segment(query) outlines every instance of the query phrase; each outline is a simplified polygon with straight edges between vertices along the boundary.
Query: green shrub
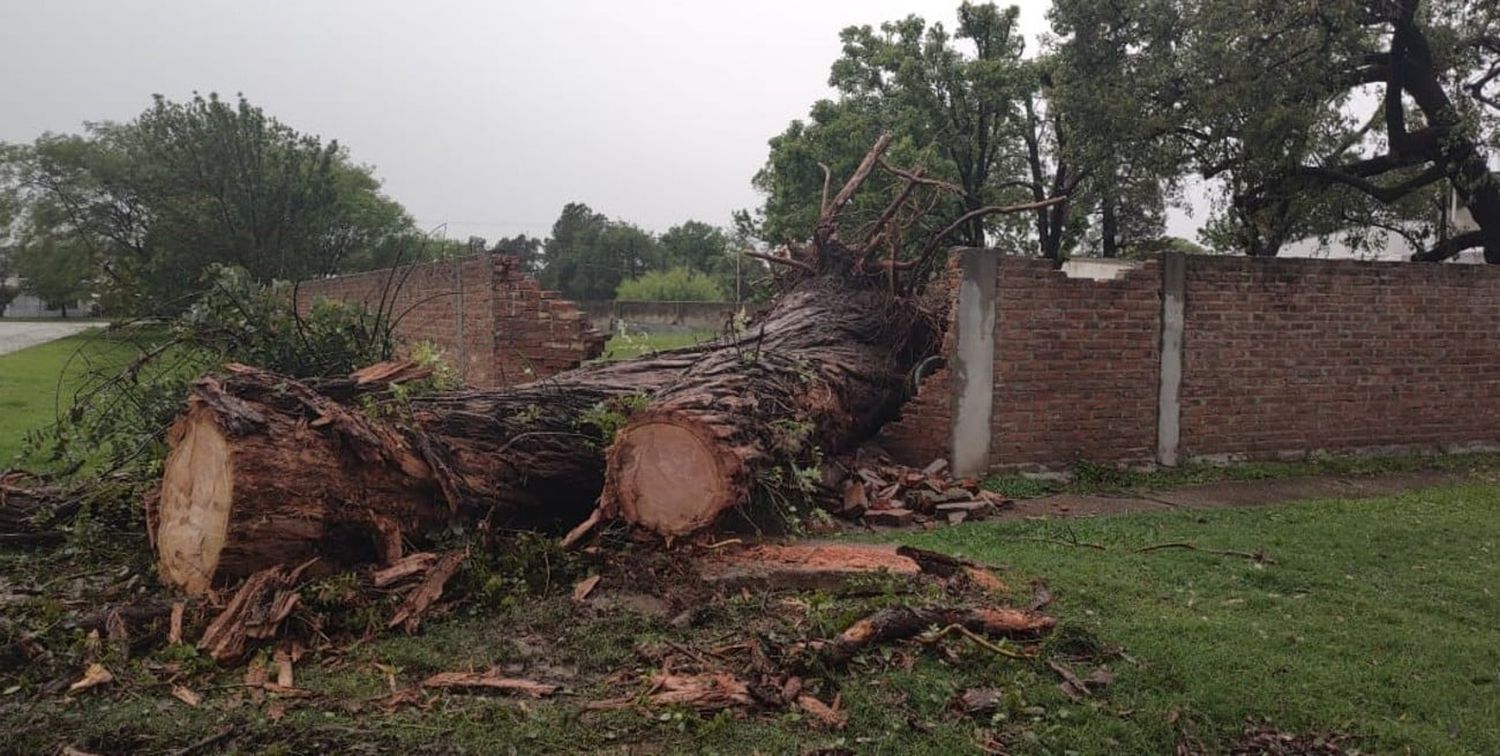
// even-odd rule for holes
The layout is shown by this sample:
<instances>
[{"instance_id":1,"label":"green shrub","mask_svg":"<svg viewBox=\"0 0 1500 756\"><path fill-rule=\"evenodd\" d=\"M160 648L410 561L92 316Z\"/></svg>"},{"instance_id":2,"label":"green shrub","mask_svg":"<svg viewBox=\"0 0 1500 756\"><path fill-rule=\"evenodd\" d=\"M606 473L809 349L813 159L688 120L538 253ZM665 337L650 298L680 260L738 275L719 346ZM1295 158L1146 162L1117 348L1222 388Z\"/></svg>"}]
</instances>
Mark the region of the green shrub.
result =
<instances>
[{"instance_id":1,"label":"green shrub","mask_svg":"<svg viewBox=\"0 0 1500 756\"><path fill-rule=\"evenodd\" d=\"M725 300L723 292L712 278L701 272L682 267L676 267L665 271L653 271L636 278L621 282L617 289L616 296L618 300L641 301L686 301L721 302Z\"/></svg>"},{"instance_id":2,"label":"green shrub","mask_svg":"<svg viewBox=\"0 0 1500 756\"><path fill-rule=\"evenodd\" d=\"M395 347L391 314L333 301L317 301L303 317L293 307L293 287L287 283L259 284L241 268L215 265L205 274L206 289L189 308L169 323L165 333L158 327L113 328L102 336L136 342L141 354L123 369L116 364L87 370L67 412L54 425L29 436L27 462L47 473L122 472L132 479L154 479L166 450L165 431L181 410L192 381L233 361L300 378L343 375L370 364L391 358Z\"/></svg>"}]
</instances>

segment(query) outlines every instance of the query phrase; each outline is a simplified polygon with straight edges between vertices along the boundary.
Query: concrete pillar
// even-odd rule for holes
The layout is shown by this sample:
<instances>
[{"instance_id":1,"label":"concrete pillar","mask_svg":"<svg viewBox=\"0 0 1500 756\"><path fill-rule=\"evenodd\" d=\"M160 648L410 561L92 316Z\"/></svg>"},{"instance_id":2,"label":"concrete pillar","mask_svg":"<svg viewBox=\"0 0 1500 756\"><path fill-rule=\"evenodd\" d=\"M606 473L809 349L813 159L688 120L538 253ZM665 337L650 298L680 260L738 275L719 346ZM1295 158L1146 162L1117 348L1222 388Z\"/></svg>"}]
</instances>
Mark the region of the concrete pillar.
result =
<instances>
[{"instance_id":1,"label":"concrete pillar","mask_svg":"<svg viewBox=\"0 0 1500 756\"><path fill-rule=\"evenodd\" d=\"M1157 462L1164 466L1175 466L1178 462L1178 450L1180 439L1180 396L1183 367L1183 344L1185 317L1185 255L1181 253L1166 253L1161 258L1162 284L1161 336L1157 439Z\"/></svg>"},{"instance_id":2,"label":"concrete pillar","mask_svg":"<svg viewBox=\"0 0 1500 756\"><path fill-rule=\"evenodd\" d=\"M998 252L986 249L965 249L960 252L961 278L957 304L956 345L950 372L954 383L955 401L951 443L953 472L960 476L981 476L988 470L992 427L992 408L994 393L994 363Z\"/></svg>"}]
</instances>

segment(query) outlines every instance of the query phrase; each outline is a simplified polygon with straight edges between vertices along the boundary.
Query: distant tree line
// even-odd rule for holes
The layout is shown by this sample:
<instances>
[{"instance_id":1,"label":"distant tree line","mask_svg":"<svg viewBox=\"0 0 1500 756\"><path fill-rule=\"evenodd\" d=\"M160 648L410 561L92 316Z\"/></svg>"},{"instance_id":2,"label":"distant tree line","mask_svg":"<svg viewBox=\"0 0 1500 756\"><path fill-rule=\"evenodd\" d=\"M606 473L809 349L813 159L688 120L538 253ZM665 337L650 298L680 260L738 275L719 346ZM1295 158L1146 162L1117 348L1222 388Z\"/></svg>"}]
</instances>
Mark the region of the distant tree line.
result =
<instances>
[{"instance_id":1,"label":"distant tree line","mask_svg":"<svg viewBox=\"0 0 1500 756\"><path fill-rule=\"evenodd\" d=\"M489 250L519 256L527 272L537 277L542 285L575 300L731 301L765 296L765 267L756 261L739 259L739 252L754 244L747 236L692 219L656 235L628 221L610 218L579 201L566 204L546 239L524 235L499 239Z\"/></svg>"}]
</instances>

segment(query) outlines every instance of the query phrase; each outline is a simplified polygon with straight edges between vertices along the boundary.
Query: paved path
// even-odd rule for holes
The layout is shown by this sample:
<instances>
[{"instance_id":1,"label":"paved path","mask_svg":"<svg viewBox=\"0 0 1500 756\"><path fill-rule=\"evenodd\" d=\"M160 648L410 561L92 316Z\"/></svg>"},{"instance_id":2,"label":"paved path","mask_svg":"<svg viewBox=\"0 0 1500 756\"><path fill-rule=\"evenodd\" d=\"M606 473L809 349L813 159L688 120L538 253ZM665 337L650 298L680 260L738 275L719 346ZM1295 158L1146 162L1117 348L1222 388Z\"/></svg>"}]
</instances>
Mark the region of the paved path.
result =
<instances>
[{"instance_id":1,"label":"paved path","mask_svg":"<svg viewBox=\"0 0 1500 756\"><path fill-rule=\"evenodd\" d=\"M0 354L4 354L69 336L101 325L97 322L63 321L17 322L0 321Z\"/></svg>"}]
</instances>

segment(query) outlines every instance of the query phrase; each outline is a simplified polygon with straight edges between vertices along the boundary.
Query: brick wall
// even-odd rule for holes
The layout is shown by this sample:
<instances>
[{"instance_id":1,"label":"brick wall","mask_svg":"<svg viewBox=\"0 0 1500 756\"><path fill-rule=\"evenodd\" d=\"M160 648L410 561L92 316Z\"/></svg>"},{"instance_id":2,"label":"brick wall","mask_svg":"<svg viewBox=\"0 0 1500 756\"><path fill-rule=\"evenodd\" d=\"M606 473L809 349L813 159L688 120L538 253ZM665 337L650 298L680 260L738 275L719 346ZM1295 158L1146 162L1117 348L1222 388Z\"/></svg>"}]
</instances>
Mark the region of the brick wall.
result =
<instances>
[{"instance_id":1,"label":"brick wall","mask_svg":"<svg viewBox=\"0 0 1500 756\"><path fill-rule=\"evenodd\" d=\"M1500 441L1500 268L1488 266L1188 257L1187 262L1181 424L1184 455L1280 456L1309 449L1344 450L1369 447L1443 445Z\"/></svg>"},{"instance_id":2,"label":"brick wall","mask_svg":"<svg viewBox=\"0 0 1500 756\"><path fill-rule=\"evenodd\" d=\"M425 340L439 347L469 386L496 387L547 377L601 354L605 337L591 327L582 311L556 293L542 290L537 282L524 274L516 257L497 254L480 255L424 264L305 282L299 288L298 308L305 312L318 297L361 303L375 309L388 289L394 298L388 309L397 320L396 332L406 344Z\"/></svg>"},{"instance_id":3,"label":"brick wall","mask_svg":"<svg viewBox=\"0 0 1500 756\"><path fill-rule=\"evenodd\" d=\"M1175 403L1162 391L1163 277L1161 260L1146 261L1108 281L1069 276L1043 260L1002 257L995 273L994 377L989 444L989 466L1064 468L1076 460L1149 464L1161 454L1158 421L1173 425L1161 402L1178 408L1179 458L1275 458L1324 451L1431 449L1500 445L1500 291L1500 267L1191 256L1183 261L1181 380ZM955 386L945 370L931 376L880 441L913 465L951 454ZM954 369L951 332L943 354Z\"/></svg>"},{"instance_id":4,"label":"brick wall","mask_svg":"<svg viewBox=\"0 0 1500 756\"><path fill-rule=\"evenodd\" d=\"M1117 280L1072 279L1043 259L1008 257L1001 260L997 274L992 433L990 451L992 465L1059 464L1073 459L1142 461L1153 457L1155 446L1159 350L1160 272L1155 260Z\"/></svg>"}]
</instances>

